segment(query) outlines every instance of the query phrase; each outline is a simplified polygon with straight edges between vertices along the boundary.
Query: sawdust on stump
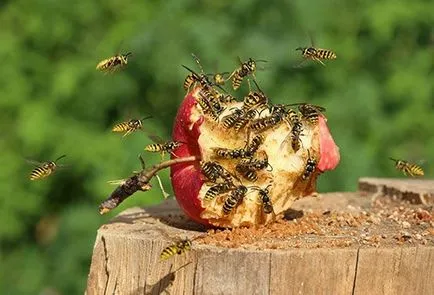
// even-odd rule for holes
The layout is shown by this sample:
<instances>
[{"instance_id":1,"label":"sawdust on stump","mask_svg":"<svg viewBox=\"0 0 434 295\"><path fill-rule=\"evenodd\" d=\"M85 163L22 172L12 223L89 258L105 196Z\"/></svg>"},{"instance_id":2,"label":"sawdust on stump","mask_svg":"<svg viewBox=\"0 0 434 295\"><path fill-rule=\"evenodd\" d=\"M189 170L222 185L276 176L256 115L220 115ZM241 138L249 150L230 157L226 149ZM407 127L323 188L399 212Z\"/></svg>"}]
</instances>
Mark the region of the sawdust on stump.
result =
<instances>
[{"instance_id":1,"label":"sawdust on stump","mask_svg":"<svg viewBox=\"0 0 434 295\"><path fill-rule=\"evenodd\" d=\"M209 230L207 235L195 240L195 243L212 245L230 248L263 249L312 248L337 248L365 246L371 247L407 245L427 245L434 246L434 231L433 208L415 204L385 196L362 196L358 193L352 193L357 198L362 199L362 203L358 200L351 204L351 199L347 199L348 204L344 210L335 208L334 198L321 200L321 209L315 207L310 200L307 207L303 202L294 205L294 209L288 211L283 218L271 224L254 228L218 229Z\"/></svg>"}]
</instances>

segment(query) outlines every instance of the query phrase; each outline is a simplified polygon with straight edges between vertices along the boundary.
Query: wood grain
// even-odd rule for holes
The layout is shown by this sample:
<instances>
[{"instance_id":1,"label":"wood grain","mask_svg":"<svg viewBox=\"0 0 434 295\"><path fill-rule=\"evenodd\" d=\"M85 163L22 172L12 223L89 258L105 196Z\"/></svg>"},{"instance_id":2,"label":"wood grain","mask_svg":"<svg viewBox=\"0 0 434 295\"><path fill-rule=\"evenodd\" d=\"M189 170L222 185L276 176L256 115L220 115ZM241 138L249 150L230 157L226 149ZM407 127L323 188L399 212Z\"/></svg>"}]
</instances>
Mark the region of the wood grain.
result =
<instances>
[{"instance_id":1,"label":"wood grain","mask_svg":"<svg viewBox=\"0 0 434 295\"><path fill-rule=\"evenodd\" d=\"M407 178L403 179L379 178L360 178L358 185L360 191L371 193L379 193L393 197L394 196L411 202L417 204L434 205L434 180L411 179Z\"/></svg>"},{"instance_id":2,"label":"wood grain","mask_svg":"<svg viewBox=\"0 0 434 295\"><path fill-rule=\"evenodd\" d=\"M407 244L400 246L374 248L359 244L348 248L332 248L324 247L316 249L301 248L273 249L260 249L248 246L232 248L196 243L191 251L163 262L158 258L161 250L171 242L168 236L182 238L199 236L203 228L183 217L175 201L168 201L161 205L145 209L139 208L128 209L100 228L96 238L87 286L86 294L125 294L129 295L142 294L202 294L206 295L221 294L434 294L434 246L430 244L426 246ZM361 206L365 211L370 202L364 197L341 199L348 195L340 193L331 193L321 197L303 200L298 206L302 208L329 206L334 203L334 209ZM328 238L323 236L318 238L323 240Z\"/></svg>"}]
</instances>

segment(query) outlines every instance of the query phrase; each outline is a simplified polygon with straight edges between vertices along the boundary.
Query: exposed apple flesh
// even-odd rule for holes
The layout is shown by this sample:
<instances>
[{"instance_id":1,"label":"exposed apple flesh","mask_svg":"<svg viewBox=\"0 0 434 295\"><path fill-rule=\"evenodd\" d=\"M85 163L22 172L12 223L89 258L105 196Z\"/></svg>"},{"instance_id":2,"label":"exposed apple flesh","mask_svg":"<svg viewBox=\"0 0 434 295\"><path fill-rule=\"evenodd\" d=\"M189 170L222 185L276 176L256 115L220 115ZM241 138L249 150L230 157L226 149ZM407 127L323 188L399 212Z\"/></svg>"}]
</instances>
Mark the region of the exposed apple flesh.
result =
<instances>
[{"instance_id":1,"label":"exposed apple flesh","mask_svg":"<svg viewBox=\"0 0 434 295\"><path fill-rule=\"evenodd\" d=\"M197 87L187 94L178 111L173 128L173 140L185 143L174 152L176 157L198 156L204 161L213 161L217 162L238 179L234 181L235 185L245 185L248 189L241 203L228 214L224 214L222 209L225 201L231 193L221 194L210 201L202 199L206 192L212 185L201 172L200 162L172 165L171 170L171 181L177 201L185 213L192 219L203 224L225 227L249 226L268 223L274 220L275 216L290 208L295 200L310 195L316 191L316 180L319 174L324 171L333 169L339 164L339 150L332 138L326 124L326 120L321 114L317 124L303 123L300 149L294 152L287 137L290 132L292 126L285 121L268 130L260 133L265 138L254 157L262 159L266 155L273 171L259 170L257 181L251 182L237 173L235 167L240 159L223 159L216 157L213 149L218 147L235 149L245 147L248 136L251 140L255 133L248 135L247 128L242 129L238 132L233 129L224 129L221 122L213 120L209 115L205 114L198 103L201 87ZM270 214L264 213L263 206L257 188L265 189L269 185L269 192L274 212ZM307 162L309 158L314 159L318 164L312 174L304 180L302 176L305 172ZM234 108L241 108L244 102L235 102L225 105L225 110L219 117L220 119L232 112ZM269 115L267 109L260 114L261 118Z\"/></svg>"}]
</instances>

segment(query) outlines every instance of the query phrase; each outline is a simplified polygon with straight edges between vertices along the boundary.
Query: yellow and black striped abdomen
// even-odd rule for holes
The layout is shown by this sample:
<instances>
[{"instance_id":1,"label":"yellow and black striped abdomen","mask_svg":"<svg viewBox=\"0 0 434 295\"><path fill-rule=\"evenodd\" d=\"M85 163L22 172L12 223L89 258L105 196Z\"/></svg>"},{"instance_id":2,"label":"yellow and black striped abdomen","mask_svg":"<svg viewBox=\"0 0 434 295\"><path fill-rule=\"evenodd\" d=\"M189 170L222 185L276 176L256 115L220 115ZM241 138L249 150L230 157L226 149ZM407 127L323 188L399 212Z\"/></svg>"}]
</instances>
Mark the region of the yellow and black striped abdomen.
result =
<instances>
[{"instance_id":1,"label":"yellow and black striped abdomen","mask_svg":"<svg viewBox=\"0 0 434 295\"><path fill-rule=\"evenodd\" d=\"M128 122L123 122L118 124L117 124L112 128L112 132L125 132L130 130L130 126L129 126Z\"/></svg>"},{"instance_id":2,"label":"yellow and black striped abdomen","mask_svg":"<svg viewBox=\"0 0 434 295\"><path fill-rule=\"evenodd\" d=\"M407 162L403 160L397 160L396 163L396 167L399 171L400 170L406 175L413 176L411 177L418 176L423 176L424 174L423 168L418 165Z\"/></svg>"},{"instance_id":3,"label":"yellow and black striped abdomen","mask_svg":"<svg viewBox=\"0 0 434 295\"><path fill-rule=\"evenodd\" d=\"M48 176L55 170L53 169L41 167L37 167L31 172L30 176L30 180L35 180L47 177Z\"/></svg>"},{"instance_id":4,"label":"yellow and black striped abdomen","mask_svg":"<svg viewBox=\"0 0 434 295\"><path fill-rule=\"evenodd\" d=\"M159 144L155 143L157 144L151 144L147 145L144 149L147 151L152 152L159 152L164 151L164 146L163 144Z\"/></svg>"},{"instance_id":5,"label":"yellow and black striped abdomen","mask_svg":"<svg viewBox=\"0 0 434 295\"><path fill-rule=\"evenodd\" d=\"M196 80L195 81L195 76L192 74L188 74L190 75L187 75L184 81L183 86L183 87L185 91L189 91L189 90L195 82Z\"/></svg>"},{"instance_id":6,"label":"yellow and black striped abdomen","mask_svg":"<svg viewBox=\"0 0 434 295\"><path fill-rule=\"evenodd\" d=\"M162 251L160 254L160 258L161 260L165 260L175 255L179 255L191 249L191 244L192 244L190 240L186 239L187 240L182 240L178 242L175 244L170 245L164 249Z\"/></svg>"},{"instance_id":7,"label":"yellow and black striped abdomen","mask_svg":"<svg viewBox=\"0 0 434 295\"><path fill-rule=\"evenodd\" d=\"M318 49L316 52L316 57L320 59L336 59L336 54L330 50L322 49Z\"/></svg>"},{"instance_id":8,"label":"yellow and black striped abdomen","mask_svg":"<svg viewBox=\"0 0 434 295\"><path fill-rule=\"evenodd\" d=\"M241 70L237 70L233 76L232 81L232 86L234 90L236 90L240 87L242 82L245 75L243 77Z\"/></svg>"}]
</instances>

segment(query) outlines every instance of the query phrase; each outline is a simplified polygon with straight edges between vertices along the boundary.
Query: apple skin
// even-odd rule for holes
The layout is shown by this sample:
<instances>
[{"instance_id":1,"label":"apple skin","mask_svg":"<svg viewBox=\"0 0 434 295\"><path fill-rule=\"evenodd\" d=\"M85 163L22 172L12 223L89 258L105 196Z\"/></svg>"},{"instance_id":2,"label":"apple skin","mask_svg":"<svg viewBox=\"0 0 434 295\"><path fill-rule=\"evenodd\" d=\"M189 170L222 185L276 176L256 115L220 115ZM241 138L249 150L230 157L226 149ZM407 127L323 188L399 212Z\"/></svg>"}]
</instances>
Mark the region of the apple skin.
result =
<instances>
[{"instance_id":1,"label":"apple skin","mask_svg":"<svg viewBox=\"0 0 434 295\"><path fill-rule=\"evenodd\" d=\"M208 226L212 226L208 220L201 218L201 214L204 210L202 203L198 196L202 186L205 181L200 169L200 161L176 164L171 166L171 181L175 196L178 203L187 216L196 222ZM182 157L197 156L199 160L201 157L201 150L199 146L198 141L200 134L200 128L206 117L197 113L196 108L197 103L195 98L200 88L197 87L186 95L178 110L174 123L172 135L173 140L185 143L177 148L171 158ZM325 117L319 115L320 141L320 160L318 164L317 169L321 172L334 169L339 163L340 157L339 150L334 141L327 126Z\"/></svg>"}]
</instances>

